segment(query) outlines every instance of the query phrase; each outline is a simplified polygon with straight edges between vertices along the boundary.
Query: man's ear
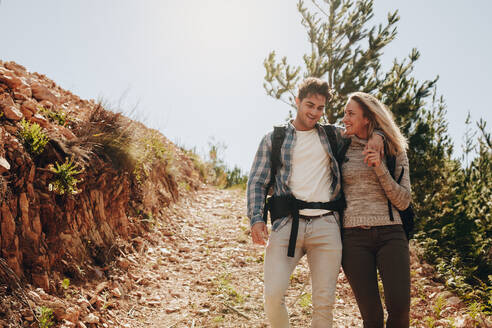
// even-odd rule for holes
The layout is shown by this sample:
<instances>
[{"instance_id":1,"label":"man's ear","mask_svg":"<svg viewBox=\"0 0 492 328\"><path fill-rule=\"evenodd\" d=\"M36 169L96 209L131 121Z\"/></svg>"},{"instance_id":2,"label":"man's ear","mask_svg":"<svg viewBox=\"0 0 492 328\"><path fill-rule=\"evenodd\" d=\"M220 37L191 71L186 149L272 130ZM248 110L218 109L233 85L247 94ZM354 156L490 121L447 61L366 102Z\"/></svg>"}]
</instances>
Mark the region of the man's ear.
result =
<instances>
[{"instance_id":1,"label":"man's ear","mask_svg":"<svg viewBox=\"0 0 492 328\"><path fill-rule=\"evenodd\" d=\"M296 104L298 108L299 109L301 101L300 100L297 96L295 99Z\"/></svg>"}]
</instances>

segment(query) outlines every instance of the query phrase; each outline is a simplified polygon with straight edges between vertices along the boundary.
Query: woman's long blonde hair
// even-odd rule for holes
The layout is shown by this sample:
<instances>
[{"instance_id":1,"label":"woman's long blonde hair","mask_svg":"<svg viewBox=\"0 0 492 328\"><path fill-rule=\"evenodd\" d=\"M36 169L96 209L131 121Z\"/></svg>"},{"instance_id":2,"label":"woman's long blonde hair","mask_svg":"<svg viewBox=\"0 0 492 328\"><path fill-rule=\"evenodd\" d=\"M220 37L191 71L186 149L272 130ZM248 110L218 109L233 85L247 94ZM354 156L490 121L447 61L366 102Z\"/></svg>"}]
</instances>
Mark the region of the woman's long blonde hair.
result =
<instances>
[{"instance_id":1,"label":"woman's long blonde hair","mask_svg":"<svg viewBox=\"0 0 492 328\"><path fill-rule=\"evenodd\" d=\"M374 129L378 129L384 132L387 142L388 147L387 151L389 155L394 156L399 153L406 150L408 147L408 143L406 139L402 134L399 128L394 121L393 116L389 109L380 101L372 95L362 92L350 93L347 103L352 100L359 104L363 111L365 117L369 119L368 133L369 137L373 132Z\"/></svg>"}]
</instances>

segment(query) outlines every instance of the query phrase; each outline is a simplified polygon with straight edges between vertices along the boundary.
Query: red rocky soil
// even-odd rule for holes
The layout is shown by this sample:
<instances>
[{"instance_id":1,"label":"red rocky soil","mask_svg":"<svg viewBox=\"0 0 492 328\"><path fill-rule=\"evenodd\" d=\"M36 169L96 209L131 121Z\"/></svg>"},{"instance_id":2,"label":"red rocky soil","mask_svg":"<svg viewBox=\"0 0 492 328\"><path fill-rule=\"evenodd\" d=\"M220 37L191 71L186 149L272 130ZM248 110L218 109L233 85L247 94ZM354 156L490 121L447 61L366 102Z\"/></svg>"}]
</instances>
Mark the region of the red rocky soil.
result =
<instances>
[{"instance_id":1,"label":"red rocky soil","mask_svg":"<svg viewBox=\"0 0 492 328\"><path fill-rule=\"evenodd\" d=\"M168 208L166 218L149 222L151 231L143 237L137 237L130 243L119 248L120 255L112 265L101 270L107 278L80 286L69 286L64 295L56 297L45 294L41 289L27 291L28 296L34 300L34 307L44 303L59 312L57 327L205 327L267 327L262 301L262 280L263 248L252 244L250 240L248 220L245 215L244 191L206 188ZM490 318L475 317L457 297L432 280L432 269L429 265L420 263L412 250L412 327L485 327ZM289 308L293 327L309 327L311 313L309 272L304 258L292 276L292 282L287 294L286 301ZM338 281L334 327L361 327L361 319L347 280L341 271ZM34 319L25 308L23 321L27 324Z\"/></svg>"}]
</instances>

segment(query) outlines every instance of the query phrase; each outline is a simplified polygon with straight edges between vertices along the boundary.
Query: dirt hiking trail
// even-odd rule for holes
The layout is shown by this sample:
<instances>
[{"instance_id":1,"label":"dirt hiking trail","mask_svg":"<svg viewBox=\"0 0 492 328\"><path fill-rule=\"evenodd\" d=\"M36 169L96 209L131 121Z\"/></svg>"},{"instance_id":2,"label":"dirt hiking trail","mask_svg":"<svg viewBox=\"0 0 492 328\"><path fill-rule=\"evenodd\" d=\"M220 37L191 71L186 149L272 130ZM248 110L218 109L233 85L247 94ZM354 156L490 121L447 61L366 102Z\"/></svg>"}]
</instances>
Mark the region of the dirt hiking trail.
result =
<instances>
[{"instance_id":1,"label":"dirt hiking trail","mask_svg":"<svg viewBox=\"0 0 492 328\"><path fill-rule=\"evenodd\" d=\"M108 309L107 326L138 327L268 327L263 308L262 290L263 286L263 247L253 245L250 239L244 192L239 190L222 190L206 188L170 207L167 220L154 222L153 230L144 238L135 238L137 252L122 255L117 264L126 269L116 278L124 292L120 299ZM443 291L443 287L425 276L431 268L418 262L412 253L412 327L473 327L464 311L463 305L453 294ZM311 284L305 256L292 275L286 299L290 314L292 327L309 327L311 315ZM345 276L342 271L338 278L336 302L334 314L334 327L361 327L362 323L356 303Z\"/></svg>"}]
</instances>

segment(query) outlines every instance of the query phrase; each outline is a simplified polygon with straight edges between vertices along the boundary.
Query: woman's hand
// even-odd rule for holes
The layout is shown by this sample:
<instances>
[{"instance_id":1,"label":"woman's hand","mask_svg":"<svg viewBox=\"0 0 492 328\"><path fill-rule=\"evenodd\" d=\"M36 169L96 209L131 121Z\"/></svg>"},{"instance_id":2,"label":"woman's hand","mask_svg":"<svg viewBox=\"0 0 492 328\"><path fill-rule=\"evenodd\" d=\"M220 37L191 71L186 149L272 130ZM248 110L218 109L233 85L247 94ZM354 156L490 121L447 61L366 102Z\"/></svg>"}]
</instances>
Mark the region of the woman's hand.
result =
<instances>
[{"instance_id":1,"label":"woman's hand","mask_svg":"<svg viewBox=\"0 0 492 328\"><path fill-rule=\"evenodd\" d=\"M365 154L364 163L365 163L370 167L379 167L381 163L381 155L380 151L371 149L365 149L363 152L364 156Z\"/></svg>"},{"instance_id":2,"label":"woman's hand","mask_svg":"<svg viewBox=\"0 0 492 328\"><path fill-rule=\"evenodd\" d=\"M381 157L385 156L384 155L384 140L382 136L378 134L374 133L373 133L371 137L369 139L367 144L365 148L365 150L370 149L376 150L380 152Z\"/></svg>"}]
</instances>

